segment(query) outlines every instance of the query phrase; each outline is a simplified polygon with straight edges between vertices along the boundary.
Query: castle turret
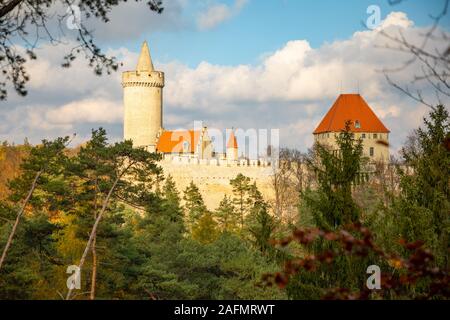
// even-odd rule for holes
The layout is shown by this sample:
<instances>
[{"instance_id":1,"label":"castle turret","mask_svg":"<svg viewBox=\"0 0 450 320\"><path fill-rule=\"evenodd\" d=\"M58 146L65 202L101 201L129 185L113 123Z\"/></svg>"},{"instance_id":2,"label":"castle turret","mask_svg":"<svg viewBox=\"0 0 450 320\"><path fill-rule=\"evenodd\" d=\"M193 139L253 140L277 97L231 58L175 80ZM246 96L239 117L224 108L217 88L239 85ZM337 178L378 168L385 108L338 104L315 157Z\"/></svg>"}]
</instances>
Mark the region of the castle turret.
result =
<instances>
[{"instance_id":1,"label":"castle turret","mask_svg":"<svg viewBox=\"0 0 450 320\"><path fill-rule=\"evenodd\" d=\"M232 130L227 144L226 155L226 157L228 161L237 161L238 159L238 146L236 137L233 131Z\"/></svg>"},{"instance_id":2,"label":"castle turret","mask_svg":"<svg viewBox=\"0 0 450 320\"><path fill-rule=\"evenodd\" d=\"M158 137L163 126L163 112L162 103L163 101L164 73L159 71L155 71L151 58L149 48L146 41L142 46L141 51L136 70L124 72L122 76L122 84L124 92L124 107L125 111L124 118L124 140L132 140L135 147L145 147L150 151L155 151Z\"/></svg>"}]
</instances>

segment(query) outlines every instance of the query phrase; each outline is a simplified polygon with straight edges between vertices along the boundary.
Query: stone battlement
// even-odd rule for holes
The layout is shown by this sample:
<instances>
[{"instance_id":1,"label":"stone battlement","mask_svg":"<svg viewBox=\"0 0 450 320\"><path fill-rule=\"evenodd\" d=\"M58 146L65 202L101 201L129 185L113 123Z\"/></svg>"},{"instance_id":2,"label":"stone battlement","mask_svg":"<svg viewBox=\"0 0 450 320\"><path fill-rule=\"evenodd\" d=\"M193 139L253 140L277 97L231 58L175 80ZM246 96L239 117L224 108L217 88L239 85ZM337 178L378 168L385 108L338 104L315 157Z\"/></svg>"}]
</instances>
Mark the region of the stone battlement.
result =
<instances>
[{"instance_id":1,"label":"stone battlement","mask_svg":"<svg viewBox=\"0 0 450 320\"><path fill-rule=\"evenodd\" d=\"M163 162L181 166L200 166L223 167L241 167L270 168L272 164L270 161L262 158L257 160L242 159L238 160L229 160L225 158L200 159L195 155L177 155L167 154L163 156Z\"/></svg>"},{"instance_id":2,"label":"stone battlement","mask_svg":"<svg viewBox=\"0 0 450 320\"><path fill-rule=\"evenodd\" d=\"M159 71L141 72L143 71L129 71L122 74L122 85L125 89L125 87L154 87L163 88L165 81L164 73Z\"/></svg>"}]
</instances>

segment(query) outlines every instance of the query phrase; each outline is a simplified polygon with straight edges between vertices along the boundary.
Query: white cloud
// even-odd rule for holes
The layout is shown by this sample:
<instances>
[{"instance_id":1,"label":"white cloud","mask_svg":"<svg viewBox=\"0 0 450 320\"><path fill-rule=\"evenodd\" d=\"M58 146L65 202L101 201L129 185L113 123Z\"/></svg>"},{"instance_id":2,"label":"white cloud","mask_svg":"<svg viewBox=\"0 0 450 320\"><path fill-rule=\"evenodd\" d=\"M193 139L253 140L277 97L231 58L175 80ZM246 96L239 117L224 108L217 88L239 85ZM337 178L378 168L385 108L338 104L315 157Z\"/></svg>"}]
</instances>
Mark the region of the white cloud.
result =
<instances>
[{"instance_id":1,"label":"white cloud","mask_svg":"<svg viewBox=\"0 0 450 320\"><path fill-rule=\"evenodd\" d=\"M349 39L326 44L314 50L306 40L294 40L287 43L284 47L272 54L265 57L262 64L256 66L242 65L234 67L221 66L203 62L193 69L177 64L164 66L170 74L167 87L170 92L167 98L169 103L185 108L203 108L211 106L210 101L232 102L253 101L263 102L276 101L297 101L335 98L341 88L345 91L361 91L369 100L384 95L386 82L380 70L390 65L398 66L404 59L404 55L379 48L385 45L386 39L376 31L357 32ZM380 29L396 31L400 28L417 34L420 30L412 30L413 24L403 12L393 12L382 22ZM399 80L408 80L412 73L405 73Z\"/></svg>"},{"instance_id":2,"label":"white cloud","mask_svg":"<svg viewBox=\"0 0 450 320\"><path fill-rule=\"evenodd\" d=\"M199 13L197 21L198 28L201 30L211 29L226 21L230 19L241 11L246 4L248 0L235 0L233 6L229 6L225 4L221 3L215 3L207 7L204 12Z\"/></svg>"},{"instance_id":3,"label":"white cloud","mask_svg":"<svg viewBox=\"0 0 450 320\"><path fill-rule=\"evenodd\" d=\"M116 101L111 101L101 98L99 99L88 99L69 103L60 107L48 110L45 115L45 119L49 122L55 124L91 123L115 123L120 122L123 118L123 106Z\"/></svg>"},{"instance_id":4,"label":"white cloud","mask_svg":"<svg viewBox=\"0 0 450 320\"><path fill-rule=\"evenodd\" d=\"M403 54L382 48L387 40L376 31L367 30L354 33L351 37L314 48L305 40L291 40L277 51L265 55L260 64L231 66L212 64L206 61L193 68L179 62L160 63L154 61L156 67L166 73L166 86L164 90L164 118L166 127L191 127L194 120L203 120L209 127L228 128L280 128L281 143L285 146L297 147L304 150L311 146L312 138L311 133L339 94L359 91L391 131L392 142L396 148L402 144L408 133L419 125L427 110L389 86L380 70L390 66L397 66L407 58ZM6 139L20 142L24 136L35 137L34 143L44 137L66 135L75 132L88 137L91 127L105 126L113 140L120 139L122 132L122 102L121 71L134 69L138 54L123 48L107 52L117 56L124 64L120 71L110 76L96 77L83 59L77 60L71 69L60 68L61 57L65 50L56 50L51 46L44 46L39 54L39 59L30 63L29 67L31 78L29 96L24 99L11 96L7 106L0 114L0 140ZM382 22L381 27L388 32L397 32L400 28L404 35L415 41L424 30L415 26L404 13L393 12ZM413 79L416 67L394 76L399 83L406 84ZM423 94L433 93L424 86Z\"/></svg>"}]
</instances>

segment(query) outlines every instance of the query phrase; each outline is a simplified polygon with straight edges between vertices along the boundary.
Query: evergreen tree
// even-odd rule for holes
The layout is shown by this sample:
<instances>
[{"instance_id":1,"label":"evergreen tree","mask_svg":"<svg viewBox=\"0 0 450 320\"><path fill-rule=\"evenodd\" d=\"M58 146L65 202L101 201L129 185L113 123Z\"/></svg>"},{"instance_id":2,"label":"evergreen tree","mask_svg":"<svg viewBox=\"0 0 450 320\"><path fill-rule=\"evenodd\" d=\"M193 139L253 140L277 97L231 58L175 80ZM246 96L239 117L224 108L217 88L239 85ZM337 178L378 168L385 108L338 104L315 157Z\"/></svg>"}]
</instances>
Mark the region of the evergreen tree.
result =
<instances>
[{"instance_id":1,"label":"evergreen tree","mask_svg":"<svg viewBox=\"0 0 450 320\"><path fill-rule=\"evenodd\" d=\"M352 197L352 187L361 181L360 175L364 162L362 155L362 141L355 139L353 134L350 130L350 122L348 121L343 131L335 138L339 150L330 150L328 146L317 144L307 163L309 167L316 175L318 185L315 193L308 190L301 195L313 216L314 226L325 231L334 231L342 228L347 224L359 222L360 212ZM330 265L322 264L317 267L307 271L303 270L293 277L287 288L289 296L296 299L318 299L322 297L327 289L333 287L357 290L364 283L366 267L375 262L370 257L364 258L344 256L339 256ZM328 251L333 251L337 249L335 244L322 240L318 240L303 248L306 254L321 254Z\"/></svg>"},{"instance_id":2,"label":"evergreen tree","mask_svg":"<svg viewBox=\"0 0 450 320\"><path fill-rule=\"evenodd\" d=\"M250 240L254 247L260 251L264 255L274 258L276 251L274 247L270 244L270 240L273 240L276 223L274 218L269 213L268 206L266 202L265 202L261 193L258 189L255 183L249 187L249 202L252 206L249 214L246 220L247 230L250 235Z\"/></svg>"},{"instance_id":3,"label":"evergreen tree","mask_svg":"<svg viewBox=\"0 0 450 320\"><path fill-rule=\"evenodd\" d=\"M239 217L231 199L229 196L225 195L215 212L215 216L218 222L220 228L222 232L237 232L239 223Z\"/></svg>"},{"instance_id":4,"label":"evergreen tree","mask_svg":"<svg viewBox=\"0 0 450 320\"><path fill-rule=\"evenodd\" d=\"M73 221L79 225L78 233L82 239L87 240L86 235L89 235L89 230L94 223L97 217L99 207L107 194L109 178L114 170L114 166L110 158L111 154L105 129L92 130L91 139L87 142L85 146L81 147L76 157L74 157L68 166L68 174L73 178L73 183L77 185L77 191L75 202L71 212L76 213L77 219ZM96 293L98 257L97 250L97 234L94 234L92 244L92 259L91 282L90 298L95 299Z\"/></svg>"},{"instance_id":5,"label":"evergreen tree","mask_svg":"<svg viewBox=\"0 0 450 320\"><path fill-rule=\"evenodd\" d=\"M135 273L130 276L135 279L130 286L132 292L139 298L164 299L188 299L194 294L196 287L183 280L175 267L177 259L182 253L180 244L184 238L185 228L182 209L180 205L179 196L172 178L169 175L162 189L162 194L156 194L149 199L145 214L142 218L138 218L133 242L138 254L133 262Z\"/></svg>"},{"instance_id":6,"label":"evergreen tree","mask_svg":"<svg viewBox=\"0 0 450 320\"><path fill-rule=\"evenodd\" d=\"M249 227L248 229L250 233L254 246L264 254L273 253L273 247L270 243L270 241L273 237L274 232L276 227L275 220L268 212L267 204L263 201L258 201L254 206L251 211L248 221Z\"/></svg>"},{"instance_id":7,"label":"evergreen tree","mask_svg":"<svg viewBox=\"0 0 450 320\"><path fill-rule=\"evenodd\" d=\"M402 154L405 160L405 165L411 168L411 174L405 173L400 167L401 185L401 193L393 208L396 226L401 235L406 241L413 242L419 240L425 241L428 247L434 251L439 264L449 266L449 256L448 249L450 245L449 239L450 225L450 152L446 149L445 142L450 136L450 123L448 110L444 106L440 105L431 111L428 118L424 118L424 128L419 128L411 138L407 146L402 149Z\"/></svg>"},{"instance_id":8,"label":"evergreen tree","mask_svg":"<svg viewBox=\"0 0 450 320\"><path fill-rule=\"evenodd\" d=\"M43 299L54 298L55 294L54 286L56 282L56 276L58 267L62 262L57 252L53 234L59 230L58 224L51 222L46 214L41 212L36 212L31 215L24 216L14 238L14 245L10 247L4 267L0 271L0 299ZM0 204L0 243L4 244L7 238L5 237L10 231L10 223L15 217L15 211L9 206Z\"/></svg>"},{"instance_id":9,"label":"evergreen tree","mask_svg":"<svg viewBox=\"0 0 450 320\"><path fill-rule=\"evenodd\" d=\"M251 179L241 174L238 174L235 179L230 180L230 184L233 189L233 203L239 217L240 222L240 226L241 230L244 227L245 217L250 211L251 205L251 201L248 196L251 189Z\"/></svg>"},{"instance_id":10,"label":"evergreen tree","mask_svg":"<svg viewBox=\"0 0 450 320\"><path fill-rule=\"evenodd\" d=\"M180 196L173 178L169 175L166 179L165 183L162 189L162 195L164 200L162 204L165 212L170 216L172 221L177 223L183 221L183 211L181 205Z\"/></svg>"},{"instance_id":11,"label":"evergreen tree","mask_svg":"<svg viewBox=\"0 0 450 320\"><path fill-rule=\"evenodd\" d=\"M188 225L192 229L195 225L207 211L203 198L197 186L196 186L192 180L190 184L185 190L183 200L184 200L184 204Z\"/></svg>"},{"instance_id":12,"label":"evergreen tree","mask_svg":"<svg viewBox=\"0 0 450 320\"><path fill-rule=\"evenodd\" d=\"M105 148L100 148L104 154L107 165L98 168L107 168L104 173L103 186L104 184L105 195L102 199L98 212L95 216L95 220L89 233L89 237L80 259L78 266L82 271L89 252L92 248L100 222L104 214L109 210L114 199L136 206L143 204L155 195L152 189L155 183L161 179L161 171L156 162L160 159L159 155L147 151L141 148L133 148L132 140L116 143ZM69 289L65 299L70 299L72 294L73 289ZM98 136L103 136L101 129ZM93 132L93 136L96 136L96 132Z\"/></svg>"},{"instance_id":13,"label":"evergreen tree","mask_svg":"<svg viewBox=\"0 0 450 320\"><path fill-rule=\"evenodd\" d=\"M353 133L350 130L350 122L347 122L345 129L335 138L339 150L330 150L328 146L316 144L314 153L308 160L309 169L316 173L318 185L317 198L310 196L310 193L304 192L303 197L308 205L312 210L316 226L324 230L334 230L343 225L359 220L359 211L352 197L352 186L360 180L361 173L361 169L363 165L362 150L362 140L356 140Z\"/></svg>"},{"instance_id":14,"label":"evergreen tree","mask_svg":"<svg viewBox=\"0 0 450 320\"><path fill-rule=\"evenodd\" d=\"M25 159L21 165L22 172L20 176L12 181L9 186L12 192L10 199L14 204L23 199L22 205L18 206L17 214L6 241L4 247L0 260L0 270L4 263L9 249L12 243L20 221L29 203L35 208L42 209L45 204L48 209L53 209L54 205L53 199L45 196L55 190L60 189L61 184L56 183L56 189L52 177L60 175L62 166L66 158L63 153L70 138L59 138L53 141L42 140L42 145L31 148L29 157ZM37 196L35 194L36 188L40 188L43 192Z\"/></svg>"},{"instance_id":15,"label":"evergreen tree","mask_svg":"<svg viewBox=\"0 0 450 320\"><path fill-rule=\"evenodd\" d=\"M219 232L217 223L214 219L213 215L208 212L202 216L194 226L192 232L192 238L197 241L203 244L207 244L216 241L219 235Z\"/></svg>"}]
</instances>

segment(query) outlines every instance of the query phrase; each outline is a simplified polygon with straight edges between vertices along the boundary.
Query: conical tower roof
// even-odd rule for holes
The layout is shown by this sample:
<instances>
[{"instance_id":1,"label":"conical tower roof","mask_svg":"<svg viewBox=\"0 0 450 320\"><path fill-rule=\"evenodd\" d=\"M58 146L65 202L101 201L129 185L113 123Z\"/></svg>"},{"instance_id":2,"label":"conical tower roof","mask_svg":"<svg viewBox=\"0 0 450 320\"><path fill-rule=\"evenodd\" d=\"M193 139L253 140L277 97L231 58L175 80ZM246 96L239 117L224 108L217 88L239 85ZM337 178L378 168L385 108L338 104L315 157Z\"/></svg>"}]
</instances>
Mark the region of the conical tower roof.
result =
<instances>
[{"instance_id":1,"label":"conical tower roof","mask_svg":"<svg viewBox=\"0 0 450 320\"><path fill-rule=\"evenodd\" d=\"M142 45L141 51L136 70L139 71L145 71L150 72L154 71L154 69L148 45L146 41L144 41Z\"/></svg>"},{"instance_id":2,"label":"conical tower roof","mask_svg":"<svg viewBox=\"0 0 450 320\"><path fill-rule=\"evenodd\" d=\"M359 94L341 94L313 133L316 134L331 132L339 132L345 129L345 124L347 120L351 120L352 124L350 128L352 132L365 132L386 133L390 132L384 125L365 101Z\"/></svg>"},{"instance_id":3,"label":"conical tower roof","mask_svg":"<svg viewBox=\"0 0 450 320\"><path fill-rule=\"evenodd\" d=\"M230 148L234 149L238 149L238 145L236 137L233 131L232 130L227 144L227 148L230 149Z\"/></svg>"}]
</instances>

